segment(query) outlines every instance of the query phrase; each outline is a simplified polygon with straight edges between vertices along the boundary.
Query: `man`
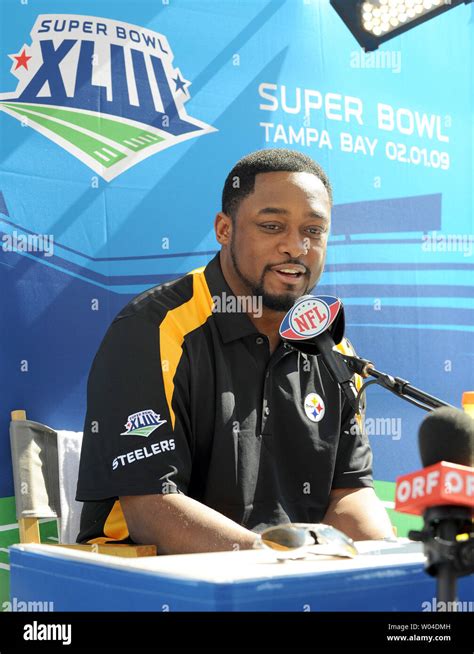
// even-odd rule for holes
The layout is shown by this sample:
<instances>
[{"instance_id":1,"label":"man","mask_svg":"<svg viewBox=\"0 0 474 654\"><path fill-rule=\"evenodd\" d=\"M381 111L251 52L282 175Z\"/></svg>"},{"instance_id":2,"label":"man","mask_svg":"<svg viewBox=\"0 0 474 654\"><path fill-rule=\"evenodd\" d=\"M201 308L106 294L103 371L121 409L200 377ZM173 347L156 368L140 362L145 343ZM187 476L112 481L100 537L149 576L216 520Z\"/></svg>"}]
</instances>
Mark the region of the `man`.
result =
<instances>
[{"instance_id":1,"label":"man","mask_svg":"<svg viewBox=\"0 0 474 654\"><path fill-rule=\"evenodd\" d=\"M329 523L357 540L392 536L389 519L373 490L370 446L339 389L317 357L298 352L282 343L277 330L286 311L317 284L324 267L330 223L332 190L324 171L307 156L286 149L256 151L238 162L225 181L222 209L215 218L215 233L222 250L205 268L145 292L130 302L111 324L94 361L88 384L88 406L76 499L85 501L78 541L92 543L117 542L154 543L162 554L251 548L264 527L290 521ZM247 312L227 311L229 299L247 300ZM304 410L307 398L318 398L318 417Z\"/></svg>"}]
</instances>

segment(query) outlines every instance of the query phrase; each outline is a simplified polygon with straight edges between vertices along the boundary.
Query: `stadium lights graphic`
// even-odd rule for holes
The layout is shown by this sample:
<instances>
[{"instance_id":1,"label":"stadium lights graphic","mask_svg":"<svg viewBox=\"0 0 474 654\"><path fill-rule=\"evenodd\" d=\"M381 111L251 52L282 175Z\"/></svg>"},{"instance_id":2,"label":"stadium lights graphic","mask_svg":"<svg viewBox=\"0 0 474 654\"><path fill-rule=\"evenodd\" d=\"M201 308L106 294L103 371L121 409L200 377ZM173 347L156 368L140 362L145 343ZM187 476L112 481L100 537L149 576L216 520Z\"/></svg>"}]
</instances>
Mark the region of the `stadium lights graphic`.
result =
<instances>
[{"instance_id":1,"label":"stadium lights graphic","mask_svg":"<svg viewBox=\"0 0 474 654\"><path fill-rule=\"evenodd\" d=\"M377 49L379 45L460 4L469 4L473 0L334 0L330 0L330 3L365 51L372 51Z\"/></svg>"}]
</instances>

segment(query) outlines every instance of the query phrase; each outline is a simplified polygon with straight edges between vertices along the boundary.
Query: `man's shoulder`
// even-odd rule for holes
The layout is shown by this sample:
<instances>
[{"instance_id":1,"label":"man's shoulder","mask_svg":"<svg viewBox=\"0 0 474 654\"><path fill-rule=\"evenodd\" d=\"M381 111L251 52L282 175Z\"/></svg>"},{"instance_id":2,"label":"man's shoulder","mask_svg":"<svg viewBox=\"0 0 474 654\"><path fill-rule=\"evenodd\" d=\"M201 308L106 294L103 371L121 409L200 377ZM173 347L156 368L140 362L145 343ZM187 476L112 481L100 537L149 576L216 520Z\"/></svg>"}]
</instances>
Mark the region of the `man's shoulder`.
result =
<instances>
[{"instance_id":1,"label":"man's shoulder","mask_svg":"<svg viewBox=\"0 0 474 654\"><path fill-rule=\"evenodd\" d=\"M177 278L168 280L147 290L131 299L128 303L114 318L110 324L105 338L122 340L131 335L135 338L154 338L158 327L162 336L166 334L167 340L181 343L186 335L207 323L213 315L213 302L206 277L208 266L195 269Z\"/></svg>"},{"instance_id":2,"label":"man's shoulder","mask_svg":"<svg viewBox=\"0 0 474 654\"><path fill-rule=\"evenodd\" d=\"M194 318L196 290L196 283L192 276L201 273L200 269L157 285L132 298L114 318L108 326L95 356L92 368L97 367L98 362L124 356L127 352L134 361L139 361L144 352L150 352L156 349L158 342L157 335L166 336L164 343L176 342L181 346L184 337L194 326Z\"/></svg>"},{"instance_id":3,"label":"man's shoulder","mask_svg":"<svg viewBox=\"0 0 474 654\"><path fill-rule=\"evenodd\" d=\"M131 299L115 317L113 322L119 321L125 318L141 318L151 322L160 322L167 312L176 308L189 301L193 294L193 281L191 273L166 281L143 292Z\"/></svg>"}]
</instances>

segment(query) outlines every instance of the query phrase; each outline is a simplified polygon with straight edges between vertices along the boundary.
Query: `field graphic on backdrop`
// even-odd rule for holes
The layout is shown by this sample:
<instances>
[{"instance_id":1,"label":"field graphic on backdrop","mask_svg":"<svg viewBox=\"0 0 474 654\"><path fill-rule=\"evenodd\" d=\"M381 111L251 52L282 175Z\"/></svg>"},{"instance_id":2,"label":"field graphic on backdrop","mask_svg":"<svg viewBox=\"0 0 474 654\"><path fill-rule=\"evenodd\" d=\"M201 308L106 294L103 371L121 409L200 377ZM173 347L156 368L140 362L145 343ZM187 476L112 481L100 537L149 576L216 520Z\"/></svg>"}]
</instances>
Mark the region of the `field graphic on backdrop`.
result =
<instances>
[{"instance_id":1,"label":"field graphic on backdrop","mask_svg":"<svg viewBox=\"0 0 474 654\"><path fill-rule=\"evenodd\" d=\"M213 127L187 115L184 105L190 97L188 88L191 82L183 78L180 70L172 65L174 56L166 37L154 31L114 20L88 16L62 15L39 15L31 32L31 45L23 44L16 53L9 55L12 62L11 73L19 80L15 93L0 93L0 106L5 112L41 133L76 157L108 182L144 159L182 141L216 131Z\"/></svg>"}]
</instances>

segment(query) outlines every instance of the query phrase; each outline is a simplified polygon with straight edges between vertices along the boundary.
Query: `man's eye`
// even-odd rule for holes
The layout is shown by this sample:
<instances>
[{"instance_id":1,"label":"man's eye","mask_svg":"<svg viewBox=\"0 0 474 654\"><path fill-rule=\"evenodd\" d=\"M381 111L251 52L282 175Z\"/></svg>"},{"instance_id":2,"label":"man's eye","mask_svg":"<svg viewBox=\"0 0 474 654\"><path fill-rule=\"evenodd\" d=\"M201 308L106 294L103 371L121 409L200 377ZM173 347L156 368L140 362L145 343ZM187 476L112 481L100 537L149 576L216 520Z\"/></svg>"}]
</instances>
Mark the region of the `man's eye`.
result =
<instances>
[{"instance_id":1,"label":"man's eye","mask_svg":"<svg viewBox=\"0 0 474 654\"><path fill-rule=\"evenodd\" d=\"M324 234L326 230L322 227L311 227L306 230L310 235L315 236L320 236Z\"/></svg>"},{"instance_id":2,"label":"man's eye","mask_svg":"<svg viewBox=\"0 0 474 654\"><path fill-rule=\"evenodd\" d=\"M279 229L281 227L277 224L262 224L259 226L266 230L271 231L275 231Z\"/></svg>"}]
</instances>

